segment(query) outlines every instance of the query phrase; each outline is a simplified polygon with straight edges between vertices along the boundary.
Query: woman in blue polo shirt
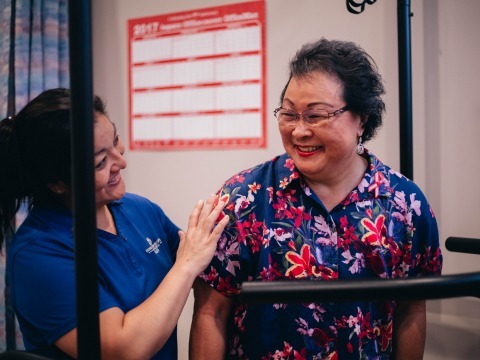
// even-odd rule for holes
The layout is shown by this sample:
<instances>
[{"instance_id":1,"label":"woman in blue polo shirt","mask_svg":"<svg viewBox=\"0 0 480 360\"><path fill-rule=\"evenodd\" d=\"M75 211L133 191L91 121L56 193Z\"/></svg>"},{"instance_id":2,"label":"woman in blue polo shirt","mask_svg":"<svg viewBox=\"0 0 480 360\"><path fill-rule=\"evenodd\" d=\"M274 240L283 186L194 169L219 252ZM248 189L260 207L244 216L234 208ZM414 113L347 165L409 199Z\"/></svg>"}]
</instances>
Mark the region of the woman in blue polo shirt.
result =
<instances>
[{"instance_id":1,"label":"woman in blue polo shirt","mask_svg":"<svg viewBox=\"0 0 480 360\"><path fill-rule=\"evenodd\" d=\"M94 97L94 154L97 234L98 238L100 328L102 359L177 359L176 324L195 278L209 264L226 220L215 226L215 222L223 207L223 203L215 204L216 198L212 195L205 203L198 201L191 214L187 232L183 233L164 213L159 206L142 197L126 192L121 172L127 165L123 156L124 146L117 133L115 126L108 118L103 100ZM66 89L53 89L44 92L34 99L13 118L8 118L0 122L0 220L2 227L0 246L3 242L3 232L8 228L20 205L26 203L30 209L28 216L17 231L7 257L7 268L10 278L12 303L19 321L26 349L53 358L73 358L77 357L75 275L73 225L71 208L70 165L70 92Z\"/></svg>"}]
</instances>

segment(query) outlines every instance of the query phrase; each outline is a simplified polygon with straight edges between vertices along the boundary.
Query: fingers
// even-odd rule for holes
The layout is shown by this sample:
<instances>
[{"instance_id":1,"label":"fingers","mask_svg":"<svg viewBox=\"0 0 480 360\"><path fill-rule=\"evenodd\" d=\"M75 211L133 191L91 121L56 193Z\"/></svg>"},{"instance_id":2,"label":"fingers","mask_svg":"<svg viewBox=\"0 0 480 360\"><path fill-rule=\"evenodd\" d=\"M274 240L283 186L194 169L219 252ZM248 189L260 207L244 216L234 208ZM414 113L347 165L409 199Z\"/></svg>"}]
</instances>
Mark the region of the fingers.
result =
<instances>
[{"instance_id":1,"label":"fingers","mask_svg":"<svg viewBox=\"0 0 480 360\"><path fill-rule=\"evenodd\" d=\"M213 239L216 243L217 242L225 228L229 221L229 217L228 216L224 216L218 223L213 230L210 237L212 241Z\"/></svg>"},{"instance_id":2,"label":"fingers","mask_svg":"<svg viewBox=\"0 0 480 360\"><path fill-rule=\"evenodd\" d=\"M205 203L201 212L200 215L199 221L200 223L204 221L211 213L218 198L217 195L213 194L212 193Z\"/></svg>"},{"instance_id":3,"label":"fingers","mask_svg":"<svg viewBox=\"0 0 480 360\"><path fill-rule=\"evenodd\" d=\"M184 242L185 238L185 232L181 230L179 230L178 233L180 240L180 242Z\"/></svg>"},{"instance_id":4,"label":"fingers","mask_svg":"<svg viewBox=\"0 0 480 360\"><path fill-rule=\"evenodd\" d=\"M192 230L195 228L201 228L207 231L211 231L215 223L222 211L226 203L222 201L218 201L218 195L212 194L205 203L198 201L189 217L188 229Z\"/></svg>"},{"instance_id":5,"label":"fingers","mask_svg":"<svg viewBox=\"0 0 480 360\"><path fill-rule=\"evenodd\" d=\"M205 212L202 211L203 215L208 215L203 218L201 216L198 226L203 228L204 232L205 231L211 232L220 216L226 204L224 201L220 201L216 197L215 200L219 202L215 206L212 210L213 205L207 204L209 205L204 207ZM222 227L225 227L226 223L225 225ZM227 218L228 221L228 217Z\"/></svg>"},{"instance_id":6,"label":"fingers","mask_svg":"<svg viewBox=\"0 0 480 360\"><path fill-rule=\"evenodd\" d=\"M197 227L199 218L203 207L203 200L199 200L196 204L189 217L188 226L187 228L189 229Z\"/></svg>"}]
</instances>

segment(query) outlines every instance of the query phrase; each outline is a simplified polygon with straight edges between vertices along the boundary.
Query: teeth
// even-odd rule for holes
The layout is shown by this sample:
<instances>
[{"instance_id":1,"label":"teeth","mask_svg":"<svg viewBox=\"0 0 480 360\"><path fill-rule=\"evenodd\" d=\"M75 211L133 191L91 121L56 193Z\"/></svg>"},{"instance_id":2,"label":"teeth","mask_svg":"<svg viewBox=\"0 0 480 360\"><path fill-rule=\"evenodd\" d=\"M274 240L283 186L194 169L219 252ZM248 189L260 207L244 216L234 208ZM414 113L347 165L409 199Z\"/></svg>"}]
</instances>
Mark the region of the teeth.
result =
<instances>
[{"instance_id":1,"label":"teeth","mask_svg":"<svg viewBox=\"0 0 480 360\"><path fill-rule=\"evenodd\" d=\"M311 152L315 151L321 147L309 146L311 147L302 147L300 146L298 147L300 151L305 152Z\"/></svg>"},{"instance_id":2,"label":"teeth","mask_svg":"<svg viewBox=\"0 0 480 360\"><path fill-rule=\"evenodd\" d=\"M117 180L118 176L118 174L111 179L110 180L108 183L109 184L113 183Z\"/></svg>"}]
</instances>

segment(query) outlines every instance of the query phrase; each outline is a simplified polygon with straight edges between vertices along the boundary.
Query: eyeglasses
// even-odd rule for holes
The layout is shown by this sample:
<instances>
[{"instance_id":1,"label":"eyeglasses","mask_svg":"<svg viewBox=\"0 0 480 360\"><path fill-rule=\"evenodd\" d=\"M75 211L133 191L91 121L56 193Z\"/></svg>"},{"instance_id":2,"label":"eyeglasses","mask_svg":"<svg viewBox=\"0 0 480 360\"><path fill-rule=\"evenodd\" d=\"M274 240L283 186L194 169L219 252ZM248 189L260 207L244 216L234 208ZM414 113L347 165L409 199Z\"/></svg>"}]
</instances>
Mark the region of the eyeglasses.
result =
<instances>
[{"instance_id":1,"label":"eyeglasses","mask_svg":"<svg viewBox=\"0 0 480 360\"><path fill-rule=\"evenodd\" d=\"M328 112L324 110L320 110L310 109L306 110L301 113L298 113L292 110L287 109L280 107L274 110L274 115L278 120L281 125L288 126L296 126L300 118L303 118L304 122L308 125L313 126L317 125L323 121L341 114L348 110L348 105L347 105L333 112Z\"/></svg>"}]
</instances>

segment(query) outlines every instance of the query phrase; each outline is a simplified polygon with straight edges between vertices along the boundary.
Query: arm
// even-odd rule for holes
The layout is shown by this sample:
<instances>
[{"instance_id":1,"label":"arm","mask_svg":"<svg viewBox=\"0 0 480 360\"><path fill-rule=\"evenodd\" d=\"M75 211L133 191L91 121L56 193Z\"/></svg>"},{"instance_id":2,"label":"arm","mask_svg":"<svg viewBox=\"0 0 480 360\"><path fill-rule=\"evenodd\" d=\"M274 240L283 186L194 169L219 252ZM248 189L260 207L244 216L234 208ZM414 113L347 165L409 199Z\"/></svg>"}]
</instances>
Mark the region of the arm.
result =
<instances>
[{"instance_id":1,"label":"arm","mask_svg":"<svg viewBox=\"0 0 480 360\"><path fill-rule=\"evenodd\" d=\"M423 357L426 334L426 300L421 300L419 301L407 301L399 302L394 314L393 345L393 359L417 359L421 360Z\"/></svg>"},{"instance_id":2,"label":"arm","mask_svg":"<svg viewBox=\"0 0 480 360\"><path fill-rule=\"evenodd\" d=\"M194 294L195 298L194 311L190 335L189 356L190 360L217 360L225 358L227 343L227 338L226 331L228 318L230 313L232 300L222 295L198 278L194 284Z\"/></svg>"},{"instance_id":3,"label":"arm","mask_svg":"<svg viewBox=\"0 0 480 360\"><path fill-rule=\"evenodd\" d=\"M215 250L217 241L225 226L228 219L223 220L215 227L215 222L224 206L221 201L214 209L215 196L211 196L205 204L199 201L190 215L187 234L180 232L180 243L175 264L152 295L138 306L127 313L123 313L119 308L111 308L104 311L100 314L100 330L102 359L149 359L161 349L172 333L187 299L194 280L200 272L204 270L212 258ZM63 351L73 357L77 357L76 328L56 341L55 345Z\"/></svg>"}]
</instances>

